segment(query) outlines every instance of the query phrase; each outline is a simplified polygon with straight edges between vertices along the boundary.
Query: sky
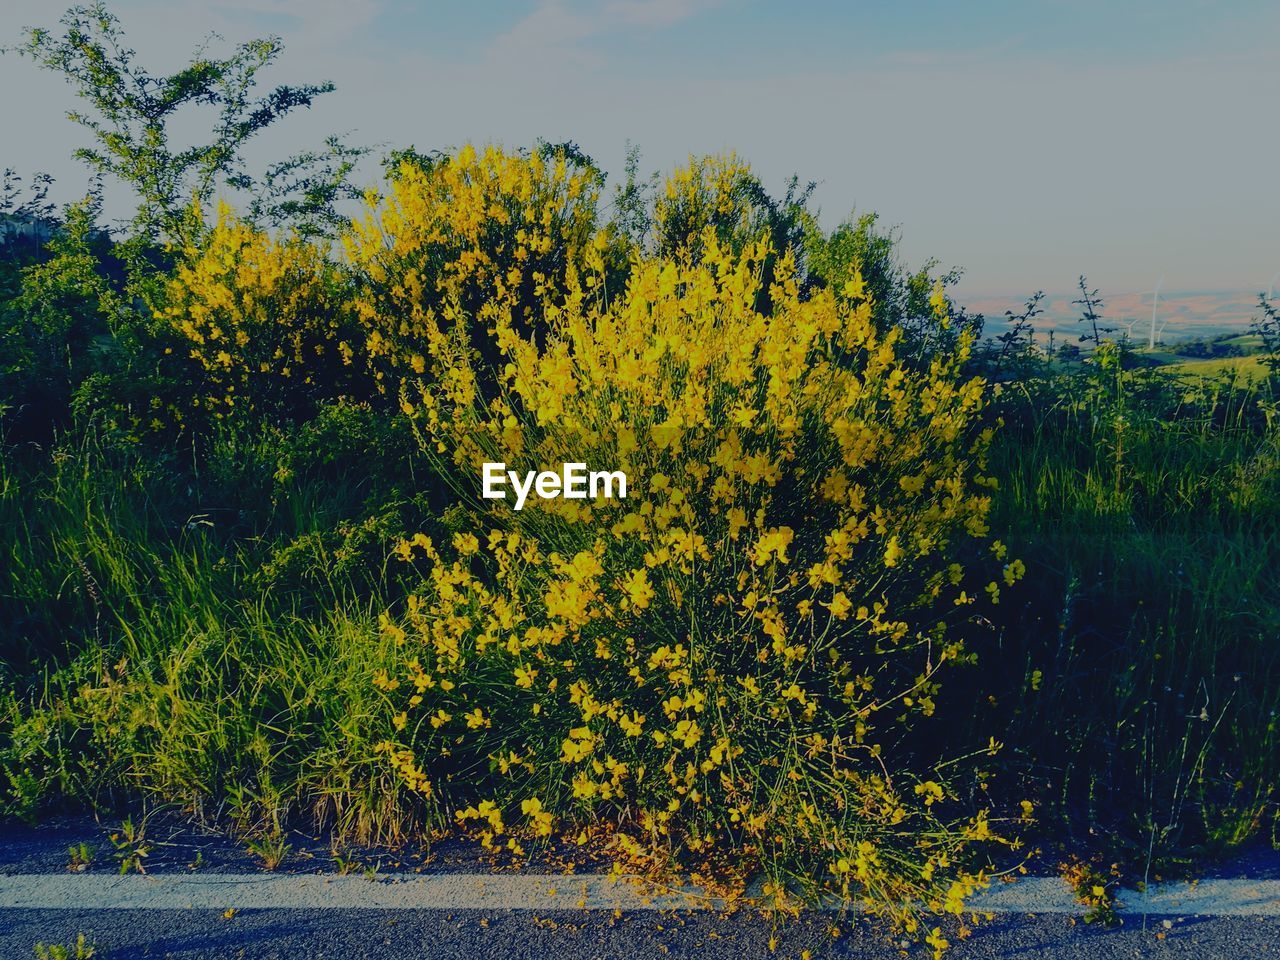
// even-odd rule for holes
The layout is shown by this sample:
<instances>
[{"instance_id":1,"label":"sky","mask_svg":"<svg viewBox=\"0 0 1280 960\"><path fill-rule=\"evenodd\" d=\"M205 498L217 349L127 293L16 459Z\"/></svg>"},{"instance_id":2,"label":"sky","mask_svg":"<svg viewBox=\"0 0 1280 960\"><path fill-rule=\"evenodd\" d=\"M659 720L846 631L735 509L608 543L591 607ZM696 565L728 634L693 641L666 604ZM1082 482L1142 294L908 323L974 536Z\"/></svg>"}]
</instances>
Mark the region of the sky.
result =
<instances>
[{"instance_id":1,"label":"sky","mask_svg":"<svg viewBox=\"0 0 1280 960\"><path fill-rule=\"evenodd\" d=\"M792 174L818 183L815 198L827 226L871 210L900 231L902 256L913 265L930 258L964 269L959 295L1010 295L1069 290L1082 272L1106 294L1149 290L1163 277L1165 291L1263 290L1280 269L1280 3L1266 2L1056 0L483 0L116 0L112 5L143 65L155 73L176 70L211 33L231 43L274 33L284 39L285 52L266 78L272 84L332 80L338 89L264 134L249 156L262 164L316 144L335 131L358 143L425 150L477 143L576 142L617 179L629 141L641 147L645 169L668 170L695 154L735 151L777 192ZM64 118L76 102L60 78L9 52L0 60L0 166L57 176L61 200L83 191L87 176L69 155L86 134ZM0 0L0 46L18 41L25 26L54 26L61 8L48 0ZM360 171L363 186L375 184L379 168L371 163ZM108 212L129 209L117 193Z\"/></svg>"}]
</instances>

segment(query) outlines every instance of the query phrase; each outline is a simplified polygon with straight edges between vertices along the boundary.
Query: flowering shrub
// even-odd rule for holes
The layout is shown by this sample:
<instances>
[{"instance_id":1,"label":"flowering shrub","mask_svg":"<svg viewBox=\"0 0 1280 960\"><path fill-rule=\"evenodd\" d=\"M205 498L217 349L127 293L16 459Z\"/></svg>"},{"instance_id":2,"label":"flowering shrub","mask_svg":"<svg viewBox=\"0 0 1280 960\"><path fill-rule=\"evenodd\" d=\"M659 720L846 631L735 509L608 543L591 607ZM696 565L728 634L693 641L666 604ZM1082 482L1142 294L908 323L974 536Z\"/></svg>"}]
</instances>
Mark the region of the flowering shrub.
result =
<instances>
[{"instance_id":1,"label":"flowering shrub","mask_svg":"<svg viewBox=\"0 0 1280 960\"><path fill-rule=\"evenodd\" d=\"M423 374L435 358L456 350L475 350L484 360L483 369L497 361L505 334L514 329L530 335L543 321L536 307L562 293L565 275L591 263L602 278L607 257L618 267L611 231L597 230L597 203L602 176L562 152L510 153L491 146L480 152L469 146L454 156L432 163L400 163L386 197L368 196L368 212L345 239L348 257L363 281L355 308L366 329L364 348L382 391L402 374Z\"/></svg>"},{"instance_id":2,"label":"flowering shrub","mask_svg":"<svg viewBox=\"0 0 1280 960\"><path fill-rule=\"evenodd\" d=\"M986 812L959 814L954 765L927 733L947 670L975 657L966 644L978 604L993 604L1024 572L987 533L994 480L986 468L985 381L962 376L971 338L926 362L903 354L901 330L878 328L867 285L855 262L812 289L753 193L754 177L733 159L691 162L655 202L653 244L636 247L596 220L599 173L560 154L465 150L443 160L403 164L346 239L346 267L299 239L272 240L223 212L208 239L174 274L165 310L207 378L210 407L287 410L325 390L391 396L455 497L440 535L415 534L395 550L423 579L403 607L383 614L380 627L399 656L372 677L391 737L378 752L430 822L474 828L486 846L520 851L530 839L607 823L622 859L719 868L719 877L763 870L778 901L830 892L857 898L915 930L919 906L958 913L981 877L959 867L966 844L993 839ZM481 464L496 460L526 472L575 461L628 476L626 498L529 501L522 512L480 496ZM944 329L949 306L938 288L930 307Z\"/></svg>"},{"instance_id":3,"label":"flowering shrub","mask_svg":"<svg viewBox=\"0 0 1280 960\"><path fill-rule=\"evenodd\" d=\"M310 415L324 399L361 397L372 392L366 384L365 364L353 362L361 344L353 331L349 290L337 264L327 257L324 249L293 235L277 239L242 221L223 205L215 225L200 242L189 245L166 288L161 316L169 321L185 343L202 376L202 386L192 403L216 420L239 413Z\"/></svg>"},{"instance_id":4,"label":"flowering shrub","mask_svg":"<svg viewBox=\"0 0 1280 960\"><path fill-rule=\"evenodd\" d=\"M802 188L794 176L781 197L771 197L748 164L731 154L690 158L687 164L676 168L653 200L651 249L660 256L698 259L703 253L703 237L713 235L721 250L738 255L763 238L769 242L759 267L760 281L756 309L767 314L772 310L767 298L776 278L774 272L781 258L792 257L792 275L802 296L820 278L814 275L807 260L815 237L823 236L806 204L816 184Z\"/></svg>"},{"instance_id":5,"label":"flowering shrub","mask_svg":"<svg viewBox=\"0 0 1280 960\"><path fill-rule=\"evenodd\" d=\"M836 891L915 926L913 902L956 912L979 880L956 867L967 842L992 838L985 813L953 823L943 815L953 796L915 732L934 711L942 677L952 665L971 658L961 626L1023 574L1016 560L990 579L983 554L1004 559L1004 546L989 541L986 518L995 481L984 469L990 431L976 427L986 384L959 376L969 345L920 372L895 355L898 333L876 334L860 274L852 266L842 289L801 297L791 256L778 260L765 314L757 311L764 241L733 254L710 227L698 235L699 252L636 259L623 297L604 297L599 260L565 269L563 290L541 296L539 333L527 334L492 314L501 366L485 371L481 355L428 323L420 351L397 385L404 410L464 503L466 516L447 545L420 534L399 544L401 559L423 566L424 587L382 625L402 648L402 668L375 676L401 735L382 748L407 785L443 816L477 828L485 845L521 849L520 835L548 835L599 818L621 826L619 849L698 863L729 856L740 868L763 867L773 893ZM530 501L521 513L479 497L480 464L489 460L534 470L572 460L627 473L628 499Z\"/></svg>"},{"instance_id":6,"label":"flowering shrub","mask_svg":"<svg viewBox=\"0 0 1280 960\"><path fill-rule=\"evenodd\" d=\"M736 238L755 240L766 230L758 192L759 186L747 165L731 154L724 156L691 157L687 164L676 168L668 178L654 202L653 226L657 251L666 256L699 249L705 230L710 227L721 244L729 245Z\"/></svg>"}]
</instances>

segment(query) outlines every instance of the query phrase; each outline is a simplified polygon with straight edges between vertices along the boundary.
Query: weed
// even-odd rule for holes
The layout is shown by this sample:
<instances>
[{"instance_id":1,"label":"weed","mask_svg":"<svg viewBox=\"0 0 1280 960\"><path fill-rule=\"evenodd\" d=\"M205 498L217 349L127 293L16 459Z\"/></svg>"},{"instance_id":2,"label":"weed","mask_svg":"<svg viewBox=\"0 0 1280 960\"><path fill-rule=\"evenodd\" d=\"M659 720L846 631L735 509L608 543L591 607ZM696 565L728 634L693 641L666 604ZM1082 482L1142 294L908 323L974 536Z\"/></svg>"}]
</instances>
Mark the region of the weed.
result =
<instances>
[{"instance_id":1,"label":"weed","mask_svg":"<svg viewBox=\"0 0 1280 960\"><path fill-rule=\"evenodd\" d=\"M120 828L109 836L114 849L114 858L119 862L119 874L123 875L134 870L145 874L145 861L152 849L145 839L145 820L135 826L131 817L126 817L122 822Z\"/></svg>"},{"instance_id":2,"label":"weed","mask_svg":"<svg viewBox=\"0 0 1280 960\"><path fill-rule=\"evenodd\" d=\"M247 849L250 854L259 858L267 871L273 871L282 864L292 850L291 845L286 842L282 834L272 834L261 838L249 841Z\"/></svg>"},{"instance_id":3,"label":"weed","mask_svg":"<svg viewBox=\"0 0 1280 960\"><path fill-rule=\"evenodd\" d=\"M1115 926L1121 922L1117 911L1122 905L1115 897L1115 888L1118 883L1119 864L1113 865L1110 875L1104 875L1098 867L1075 858L1060 865L1061 874L1071 887L1078 901L1089 908L1083 919L1085 923L1096 923L1102 926Z\"/></svg>"},{"instance_id":4,"label":"weed","mask_svg":"<svg viewBox=\"0 0 1280 960\"><path fill-rule=\"evenodd\" d=\"M73 872L82 872L88 869L94 861L95 851L93 847L85 841L68 847L68 869Z\"/></svg>"},{"instance_id":5,"label":"weed","mask_svg":"<svg viewBox=\"0 0 1280 960\"><path fill-rule=\"evenodd\" d=\"M69 945L37 943L34 948L34 955L37 960L89 960L96 955L96 946L82 933L78 933L73 943Z\"/></svg>"},{"instance_id":6,"label":"weed","mask_svg":"<svg viewBox=\"0 0 1280 960\"><path fill-rule=\"evenodd\" d=\"M333 861L336 869L339 874L344 876L352 873L358 870L362 869L362 864L357 860L353 858L349 858L343 853L335 849L332 852Z\"/></svg>"}]
</instances>

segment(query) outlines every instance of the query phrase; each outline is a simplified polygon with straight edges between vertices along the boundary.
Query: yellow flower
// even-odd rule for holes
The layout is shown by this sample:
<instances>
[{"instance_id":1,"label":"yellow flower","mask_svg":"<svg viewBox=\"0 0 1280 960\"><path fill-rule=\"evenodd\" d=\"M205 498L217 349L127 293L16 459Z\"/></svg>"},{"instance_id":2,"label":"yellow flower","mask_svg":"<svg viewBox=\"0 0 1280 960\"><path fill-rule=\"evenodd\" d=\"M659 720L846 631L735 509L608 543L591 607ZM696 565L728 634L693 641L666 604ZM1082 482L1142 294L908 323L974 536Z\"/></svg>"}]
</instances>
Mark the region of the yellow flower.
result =
<instances>
[{"instance_id":1,"label":"yellow flower","mask_svg":"<svg viewBox=\"0 0 1280 960\"><path fill-rule=\"evenodd\" d=\"M569 737L562 742L562 759L569 763L578 763L590 756L594 750L596 742L596 737L587 726L571 729Z\"/></svg>"},{"instance_id":2,"label":"yellow flower","mask_svg":"<svg viewBox=\"0 0 1280 960\"><path fill-rule=\"evenodd\" d=\"M545 811L541 802L538 797L522 800L521 808L524 815L528 818L536 833L541 836L550 836L553 829L553 817L549 812Z\"/></svg>"},{"instance_id":3,"label":"yellow flower","mask_svg":"<svg viewBox=\"0 0 1280 960\"><path fill-rule=\"evenodd\" d=\"M899 561L905 554L900 544L898 536L894 534L886 544L884 555L884 565L891 568L897 565Z\"/></svg>"},{"instance_id":4,"label":"yellow flower","mask_svg":"<svg viewBox=\"0 0 1280 960\"><path fill-rule=\"evenodd\" d=\"M899 483L902 490L907 493L912 495L919 494L923 489L926 478L922 475L904 476L899 479Z\"/></svg>"},{"instance_id":5,"label":"yellow flower","mask_svg":"<svg viewBox=\"0 0 1280 960\"><path fill-rule=\"evenodd\" d=\"M1022 560L1015 559L1003 567L1003 577L1006 585L1012 586L1022 579L1025 574L1026 568Z\"/></svg>"},{"instance_id":6,"label":"yellow flower","mask_svg":"<svg viewBox=\"0 0 1280 960\"><path fill-rule=\"evenodd\" d=\"M944 792L941 786L937 783L933 781L927 781L916 786L913 791L919 796L923 796L926 806L931 806L944 798Z\"/></svg>"},{"instance_id":7,"label":"yellow flower","mask_svg":"<svg viewBox=\"0 0 1280 960\"><path fill-rule=\"evenodd\" d=\"M950 945L949 941L941 935L941 931L939 927L934 927L925 939L926 943L934 949L934 958L940 958Z\"/></svg>"},{"instance_id":8,"label":"yellow flower","mask_svg":"<svg viewBox=\"0 0 1280 960\"><path fill-rule=\"evenodd\" d=\"M756 418L758 411L749 405L744 403L738 403L730 412L730 422L737 426L744 427L749 427Z\"/></svg>"},{"instance_id":9,"label":"yellow flower","mask_svg":"<svg viewBox=\"0 0 1280 960\"><path fill-rule=\"evenodd\" d=\"M786 552L794 537L793 530L789 527L784 526L771 529L760 536L756 543L755 550L755 562L757 566L766 564L771 558L775 558L782 563L788 563Z\"/></svg>"},{"instance_id":10,"label":"yellow flower","mask_svg":"<svg viewBox=\"0 0 1280 960\"><path fill-rule=\"evenodd\" d=\"M631 572L625 580L623 586L629 600L636 609L646 609L654 596L654 591L649 582L647 569L642 567Z\"/></svg>"},{"instance_id":11,"label":"yellow flower","mask_svg":"<svg viewBox=\"0 0 1280 960\"><path fill-rule=\"evenodd\" d=\"M834 594L831 603L822 605L827 606L832 616L840 620L845 619L852 608L852 603L843 591L838 591Z\"/></svg>"},{"instance_id":12,"label":"yellow flower","mask_svg":"<svg viewBox=\"0 0 1280 960\"><path fill-rule=\"evenodd\" d=\"M845 296L851 298L860 298L864 296L865 290L865 282L860 270L855 269L853 277L845 283L842 291Z\"/></svg>"},{"instance_id":13,"label":"yellow flower","mask_svg":"<svg viewBox=\"0 0 1280 960\"><path fill-rule=\"evenodd\" d=\"M696 721L686 719L679 721L676 725L674 736L677 740L681 741L686 748L690 748L696 745L701 738L702 730Z\"/></svg>"},{"instance_id":14,"label":"yellow flower","mask_svg":"<svg viewBox=\"0 0 1280 960\"><path fill-rule=\"evenodd\" d=\"M642 732L642 727L646 717L636 712L629 714L622 714L619 718L618 723L628 737L639 737Z\"/></svg>"}]
</instances>

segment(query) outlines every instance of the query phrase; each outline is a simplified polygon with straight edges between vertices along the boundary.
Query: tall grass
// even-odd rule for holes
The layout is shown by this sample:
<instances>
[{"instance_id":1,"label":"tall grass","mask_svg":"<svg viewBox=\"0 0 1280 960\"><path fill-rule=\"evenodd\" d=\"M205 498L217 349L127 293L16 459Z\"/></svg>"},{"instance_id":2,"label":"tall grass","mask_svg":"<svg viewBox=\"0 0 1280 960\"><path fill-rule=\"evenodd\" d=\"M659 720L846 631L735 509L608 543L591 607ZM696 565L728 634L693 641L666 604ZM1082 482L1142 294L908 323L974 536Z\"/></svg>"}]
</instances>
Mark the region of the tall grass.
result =
<instances>
[{"instance_id":1,"label":"tall grass","mask_svg":"<svg viewBox=\"0 0 1280 960\"><path fill-rule=\"evenodd\" d=\"M1280 762L1280 644L1280 436L1267 390L1233 383L1206 384L1197 392L1173 391L1143 374L1119 373L1104 384L1092 372L1036 385L1009 406L1010 424L993 451L993 469L1003 485L993 522L1030 566L1026 584L1001 622L1000 655L987 660L985 726L994 718L1005 726L1011 763L1039 787L1077 836L1150 857L1189 855L1206 847L1219 850L1266 830L1274 837Z\"/></svg>"},{"instance_id":2,"label":"tall grass","mask_svg":"<svg viewBox=\"0 0 1280 960\"><path fill-rule=\"evenodd\" d=\"M383 582L379 566L348 557L348 565L373 567L362 578L343 568L342 550L359 552L359 531L371 525L334 520L342 506L360 502L359 493L329 474L233 510L210 510L204 497L232 493L224 477L202 489L194 474L174 483L172 470L125 463L99 444L88 442L52 456L10 451L0 461L0 544L5 560L0 580L6 690L0 712L0 810L27 816L66 803L108 806L147 797L225 820L246 831L275 830L296 814L364 839L393 840L411 825L413 810L372 748L389 734L385 706L374 702L368 674L390 655L376 622L395 584L377 592L369 585ZM253 463L242 438L227 438L211 462ZM238 476L236 483L246 496L261 484L271 487L273 460L257 462L259 476ZM374 526L377 549L401 528ZM298 581L299 554L308 575Z\"/></svg>"},{"instance_id":3,"label":"tall grass","mask_svg":"<svg viewBox=\"0 0 1280 960\"><path fill-rule=\"evenodd\" d=\"M108 805L144 796L261 833L299 816L366 839L395 840L413 829L421 812L376 753L394 711L368 681L373 670L396 663L376 616L407 589L382 565L394 537L429 524L430 507L370 478L397 470L357 468L395 445L362 432L347 412L327 426L309 426L282 457L280 441L227 433L205 454L199 473L121 453L89 439L48 452L9 450L0 460L0 631L6 649L0 756L4 811L28 815L66 803ZM1042 824L1063 826L1074 841L1104 843L1149 860L1185 858L1276 833L1276 783L1280 782L1280 577L1280 436L1264 389L1228 385L1176 396L1133 373L1106 384L1090 373L1010 387L990 470L1002 480L991 523L1030 570L1000 608L994 649L983 653L966 689L939 701L939 716L951 711L962 743L994 735L1005 744L998 761L1012 792L1035 798Z\"/></svg>"}]
</instances>

